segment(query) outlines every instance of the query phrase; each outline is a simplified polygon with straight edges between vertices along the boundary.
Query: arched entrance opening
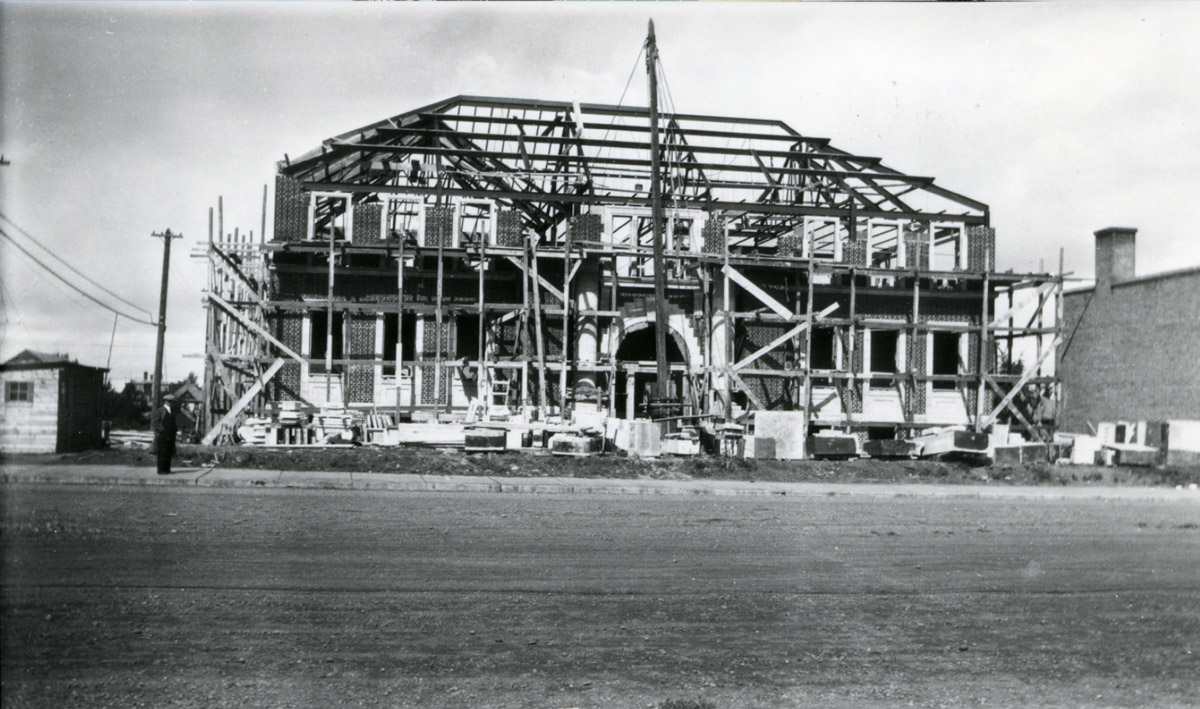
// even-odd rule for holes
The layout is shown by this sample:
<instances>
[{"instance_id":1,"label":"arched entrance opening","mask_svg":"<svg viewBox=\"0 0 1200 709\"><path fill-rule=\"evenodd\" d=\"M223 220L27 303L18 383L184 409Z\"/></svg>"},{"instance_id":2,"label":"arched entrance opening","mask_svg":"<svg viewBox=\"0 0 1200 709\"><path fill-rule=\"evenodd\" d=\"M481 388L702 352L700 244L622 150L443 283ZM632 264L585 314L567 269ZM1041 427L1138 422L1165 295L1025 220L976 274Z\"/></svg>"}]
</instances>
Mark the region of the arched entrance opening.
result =
<instances>
[{"instance_id":1,"label":"arched entrance opening","mask_svg":"<svg viewBox=\"0 0 1200 709\"><path fill-rule=\"evenodd\" d=\"M647 417L646 406L657 380L656 369L657 354L654 328L653 323L625 333L616 352L615 358L618 364L615 391L614 414L620 418ZM679 341L677 333L670 331L667 340L667 362L672 365L687 363L683 346ZM683 392L683 372L672 372L671 378L675 392Z\"/></svg>"}]
</instances>

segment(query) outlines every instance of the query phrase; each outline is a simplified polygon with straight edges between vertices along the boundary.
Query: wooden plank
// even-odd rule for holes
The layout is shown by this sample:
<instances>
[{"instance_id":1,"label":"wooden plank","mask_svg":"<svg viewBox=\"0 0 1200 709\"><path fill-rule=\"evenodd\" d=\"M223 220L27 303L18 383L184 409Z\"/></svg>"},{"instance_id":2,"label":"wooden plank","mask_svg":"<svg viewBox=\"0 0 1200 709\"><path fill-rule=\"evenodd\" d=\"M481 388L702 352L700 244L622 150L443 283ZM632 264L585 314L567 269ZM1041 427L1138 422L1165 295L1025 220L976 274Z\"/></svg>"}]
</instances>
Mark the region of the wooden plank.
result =
<instances>
[{"instance_id":1,"label":"wooden plank","mask_svg":"<svg viewBox=\"0 0 1200 709\"><path fill-rule=\"evenodd\" d=\"M287 361L282 358L277 358L264 374L256 380L253 384L212 429L207 432L201 442L202 445L212 445L213 441L229 426L263 388L282 368Z\"/></svg>"},{"instance_id":2,"label":"wooden plank","mask_svg":"<svg viewBox=\"0 0 1200 709\"><path fill-rule=\"evenodd\" d=\"M1037 428L1033 426L1014 403L1009 405L1008 408L1025 428L1027 432L1036 438L1040 442L1046 442L1041 433ZM986 377L987 384L1001 397L1005 396L1005 393L991 377Z\"/></svg>"},{"instance_id":3,"label":"wooden plank","mask_svg":"<svg viewBox=\"0 0 1200 709\"><path fill-rule=\"evenodd\" d=\"M757 409L766 411L768 407L763 403L746 383L739 374L729 367L725 370L727 376L737 383Z\"/></svg>"},{"instance_id":4,"label":"wooden plank","mask_svg":"<svg viewBox=\"0 0 1200 709\"><path fill-rule=\"evenodd\" d=\"M1046 360L1054 353L1062 341L1062 336L1056 338L1042 355L1036 364L1032 367L1016 382L1011 390L997 406L986 416L981 420L981 428L992 424L996 417L1012 400L1026 383L1035 376L1038 370Z\"/></svg>"},{"instance_id":5,"label":"wooden plank","mask_svg":"<svg viewBox=\"0 0 1200 709\"><path fill-rule=\"evenodd\" d=\"M1012 305L1000 311L992 317L993 318L987 327L998 328L1002 326L1006 320L1011 320L1015 312L1016 308ZM1049 282L1043 284L1038 287L1035 293L1039 300L1039 309L1042 300L1049 291L1053 290L1057 285L1053 282Z\"/></svg>"},{"instance_id":6,"label":"wooden plank","mask_svg":"<svg viewBox=\"0 0 1200 709\"><path fill-rule=\"evenodd\" d=\"M730 278L745 290L753 295L774 312L787 320L791 321L794 314L785 306L768 294L747 278L731 267L726 265L721 268Z\"/></svg>"},{"instance_id":7,"label":"wooden plank","mask_svg":"<svg viewBox=\"0 0 1200 709\"><path fill-rule=\"evenodd\" d=\"M547 403L547 391L545 349L543 335L540 295L535 289L531 294L534 314L535 342L538 371L538 402L539 420L545 420ZM535 281L541 281L538 271L538 258L537 241L536 237L526 242L530 255L530 264L528 272Z\"/></svg>"},{"instance_id":8,"label":"wooden plank","mask_svg":"<svg viewBox=\"0 0 1200 709\"><path fill-rule=\"evenodd\" d=\"M536 268L533 276L539 284L562 302L566 302L563 292L554 286L544 278L536 274ZM511 256L504 257L526 273L527 278L530 275L526 269L525 265L515 258Z\"/></svg>"},{"instance_id":9,"label":"wooden plank","mask_svg":"<svg viewBox=\"0 0 1200 709\"><path fill-rule=\"evenodd\" d=\"M289 348L263 328L249 319L222 298L210 292L207 295L210 301L217 305L231 315L244 327L263 337L283 353L300 363L304 364L304 358Z\"/></svg>"}]
</instances>

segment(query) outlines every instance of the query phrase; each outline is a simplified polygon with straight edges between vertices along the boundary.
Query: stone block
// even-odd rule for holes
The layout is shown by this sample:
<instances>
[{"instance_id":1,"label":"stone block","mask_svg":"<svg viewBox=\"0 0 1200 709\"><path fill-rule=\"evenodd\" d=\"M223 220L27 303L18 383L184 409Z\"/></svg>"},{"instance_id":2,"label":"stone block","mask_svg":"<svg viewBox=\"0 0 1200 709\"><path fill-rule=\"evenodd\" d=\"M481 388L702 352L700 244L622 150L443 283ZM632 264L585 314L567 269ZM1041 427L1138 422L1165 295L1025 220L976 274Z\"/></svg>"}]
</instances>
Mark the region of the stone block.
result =
<instances>
[{"instance_id":1,"label":"stone block","mask_svg":"<svg viewBox=\"0 0 1200 709\"><path fill-rule=\"evenodd\" d=\"M589 436L566 433L559 433L552 436L549 441L549 447L552 454L563 456L587 456L599 453L602 448L602 438L598 436Z\"/></svg>"},{"instance_id":2,"label":"stone block","mask_svg":"<svg viewBox=\"0 0 1200 709\"><path fill-rule=\"evenodd\" d=\"M1115 461L1117 465L1129 467L1151 467L1155 465L1158 457L1158 453L1157 449L1141 448L1121 448L1116 451L1116 456Z\"/></svg>"},{"instance_id":3,"label":"stone block","mask_svg":"<svg viewBox=\"0 0 1200 709\"><path fill-rule=\"evenodd\" d=\"M1020 465L1022 461L1021 450L1022 447L1018 445L1004 445L995 447L993 464L998 467L1016 467Z\"/></svg>"},{"instance_id":4,"label":"stone block","mask_svg":"<svg viewBox=\"0 0 1200 709\"><path fill-rule=\"evenodd\" d=\"M916 457L920 452L920 446L912 441L902 440L868 440L863 445L864 452L872 458L887 459L902 459Z\"/></svg>"},{"instance_id":5,"label":"stone block","mask_svg":"<svg viewBox=\"0 0 1200 709\"><path fill-rule=\"evenodd\" d=\"M757 460L772 460L776 459L776 440L773 438L755 435L754 440L754 458Z\"/></svg>"},{"instance_id":6,"label":"stone block","mask_svg":"<svg viewBox=\"0 0 1200 709\"><path fill-rule=\"evenodd\" d=\"M858 455L857 440L854 436L810 436L807 440L807 450L810 458L846 458Z\"/></svg>"},{"instance_id":7,"label":"stone block","mask_svg":"<svg viewBox=\"0 0 1200 709\"><path fill-rule=\"evenodd\" d=\"M775 448L774 455L781 460L803 459L805 455L804 424L804 413L784 411L757 411L755 415L755 432L757 436L773 439Z\"/></svg>"},{"instance_id":8,"label":"stone block","mask_svg":"<svg viewBox=\"0 0 1200 709\"><path fill-rule=\"evenodd\" d=\"M464 430L464 449L468 452L498 452L506 450L506 442L507 438L506 431L502 429L480 428L473 428Z\"/></svg>"}]
</instances>

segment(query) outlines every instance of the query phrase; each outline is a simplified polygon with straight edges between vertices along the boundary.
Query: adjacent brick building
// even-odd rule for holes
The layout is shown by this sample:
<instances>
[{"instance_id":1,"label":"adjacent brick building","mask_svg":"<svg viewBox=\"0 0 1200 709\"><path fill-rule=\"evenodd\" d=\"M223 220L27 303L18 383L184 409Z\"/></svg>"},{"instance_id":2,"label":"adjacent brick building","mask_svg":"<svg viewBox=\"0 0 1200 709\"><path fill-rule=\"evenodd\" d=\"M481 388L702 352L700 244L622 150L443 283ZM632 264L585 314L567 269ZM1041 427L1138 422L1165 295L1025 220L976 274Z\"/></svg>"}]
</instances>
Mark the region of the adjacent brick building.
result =
<instances>
[{"instance_id":1,"label":"adjacent brick building","mask_svg":"<svg viewBox=\"0 0 1200 709\"><path fill-rule=\"evenodd\" d=\"M1064 332L1067 339L1060 351L1059 375L1063 390L1061 429L1068 431L1085 432L1100 421L1200 419L1200 267L1137 277L1135 270L1136 229L1112 227L1096 232L1096 285L1064 294Z\"/></svg>"}]
</instances>

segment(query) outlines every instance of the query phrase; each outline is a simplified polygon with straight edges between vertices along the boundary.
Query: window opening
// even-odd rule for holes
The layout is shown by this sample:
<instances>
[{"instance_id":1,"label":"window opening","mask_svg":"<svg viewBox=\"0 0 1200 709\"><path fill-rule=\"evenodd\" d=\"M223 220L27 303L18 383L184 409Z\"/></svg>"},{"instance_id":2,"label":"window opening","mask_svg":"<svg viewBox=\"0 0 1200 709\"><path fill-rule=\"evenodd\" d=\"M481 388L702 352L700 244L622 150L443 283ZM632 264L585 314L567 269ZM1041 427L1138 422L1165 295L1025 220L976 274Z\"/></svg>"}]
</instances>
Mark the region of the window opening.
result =
<instances>
[{"instance_id":1,"label":"window opening","mask_svg":"<svg viewBox=\"0 0 1200 709\"><path fill-rule=\"evenodd\" d=\"M895 330L875 330L871 333L870 354L870 371L874 374L897 374L897 354L899 338L899 332ZM871 378L871 387L876 388L887 388L892 386L893 378L889 377Z\"/></svg>"},{"instance_id":2,"label":"window opening","mask_svg":"<svg viewBox=\"0 0 1200 709\"><path fill-rule=\"evenodd\" d=\"M416 243L419 237L420 227L421 204L415 200L392 199L385 202L386 206L383 239L387 241L398 242L403 239L406 243Z\"/></svg>"},{"instance_id":3,"label":"window opening","mask_svg":"<svg viewBox=\"0 0 1200 709\"><path fill-rule=\"evenodd\" d=\"M309 234L309 240L328 241L332 232L334 242L348 239L348 215L349 199L344 196L337 196L315 195L313 199L311 217L311 228Z\"/></svg>"},{"instance_id":4,"label":"window opening","mask_svg":"<svg viewBox=\"0 0 1200 709\"><path fill-rule=\"evenodd\" d=\"M395 313L388 313L384 315L383 350L383 377L394 377L396 373L395 364L398 339L402 340L401 349L401 362L415 360L416 316L412 313L406 313L401 317Z\"/></svg>"},{"instance_id":5,"label":"window opening","mask_svg":"<svg viewBox=\"0 0 1200 709\"><path fill-rule=\"evenodd\" d=\"M478 358L479 338L478 328L479 324L479 314L461 314L456 317L455 349L456 357L474 360Z\"/></svg>"},{"instance_id":6,"label":"window opening","mask_svg":"<svg viewBox=\"0 0 1200 709\"><path fill-rule=\"evenodd\" d=\"M962 259L962 241L963 231L961 225L935 225L931 233L931 269L937 271L952 271L960 268Z\"/></svg>"},{"instance_id":7,"label":"window opening","mask_svg":"<svg viewBox=\"0 0 1200 709\"><path fill-rule=\"evenodd\" d=\"M326 356L328 312L324 310L315 310L310 313L310 342L309 357L312 361L309 370L311 374L327 374L325 362ZM343 360L344 327L345 321L343 312L334 311L333 315L332 342L332 360ZM334 364L331 373L338 374L344 370L341 364Z\"/></svg>"},{"instance_id":8,"label":"window opening","mask_svg":"<svg viewBox=\"0 0 1200 709\"><path fill-rule=\"evenodd\" d=\"M830 328L814 328L811 333L811 359L809 368L813 370L835 370L836 366L834 330ZM814 386L832 386L832 380L828 377L813 377L812 382Z\"/></svg>"},{"instance_id":9,"label":"window opening","mask_svg":"<svg viewBox=\"0 0 1200 709\"><path fill-rule=\"evenodd\" d=\"M956 375L960 374L959 363L959 353L960 337L959 333L943 332L933 332L932 337L932 349L933 353L932 374L936 376L945 375ZM956 381L934 381L932 388L936 390L954 390L958 386Z\"/></svg>"},{"instance_id":10,"label":"window opening","mask_svg":"<svg viewBox=\"0 0 1200 709\"><path fill-rule=\"evenodd\" d=\"M835 218L821 218L805 217L804 226L805 231L804 248L804 255L814 260L837 261L841 260L841 238L845 233L840 221Z\"/></svg>"},{"instance_id":11,"label":"window opening","mask_svg":"<svg viewBox=\"0 0 1200 709\"><path fill-rule=\"evenodd\" d=\"M5 398L6 402L32 402L33 398L33 382L21 381L10 381L6 383Z\"/></svg>"},{"instance_id":12,"label":"window opening","mask_svg":"<svg viewBox=\"0 0 1200 709\"><path fill-rule=\"evenodd\" d=\"M868 225L870 257L870 266L877 268L899 268L901 264L900 252L901 246L901 226L899 222L871 220Z\"/></svg>"},{"instance_id":13,"label":"window opening","mask_svg":"<svg viewBox=\"0 0 1200 709\"><path fill-rule=\"evenodd\" d=\"M459 247L476 247L481 243L487 243L491 242L492 226L492 215L493 205L489 202L463 201L459 213Z\"/></svg>"}]
</instances>

